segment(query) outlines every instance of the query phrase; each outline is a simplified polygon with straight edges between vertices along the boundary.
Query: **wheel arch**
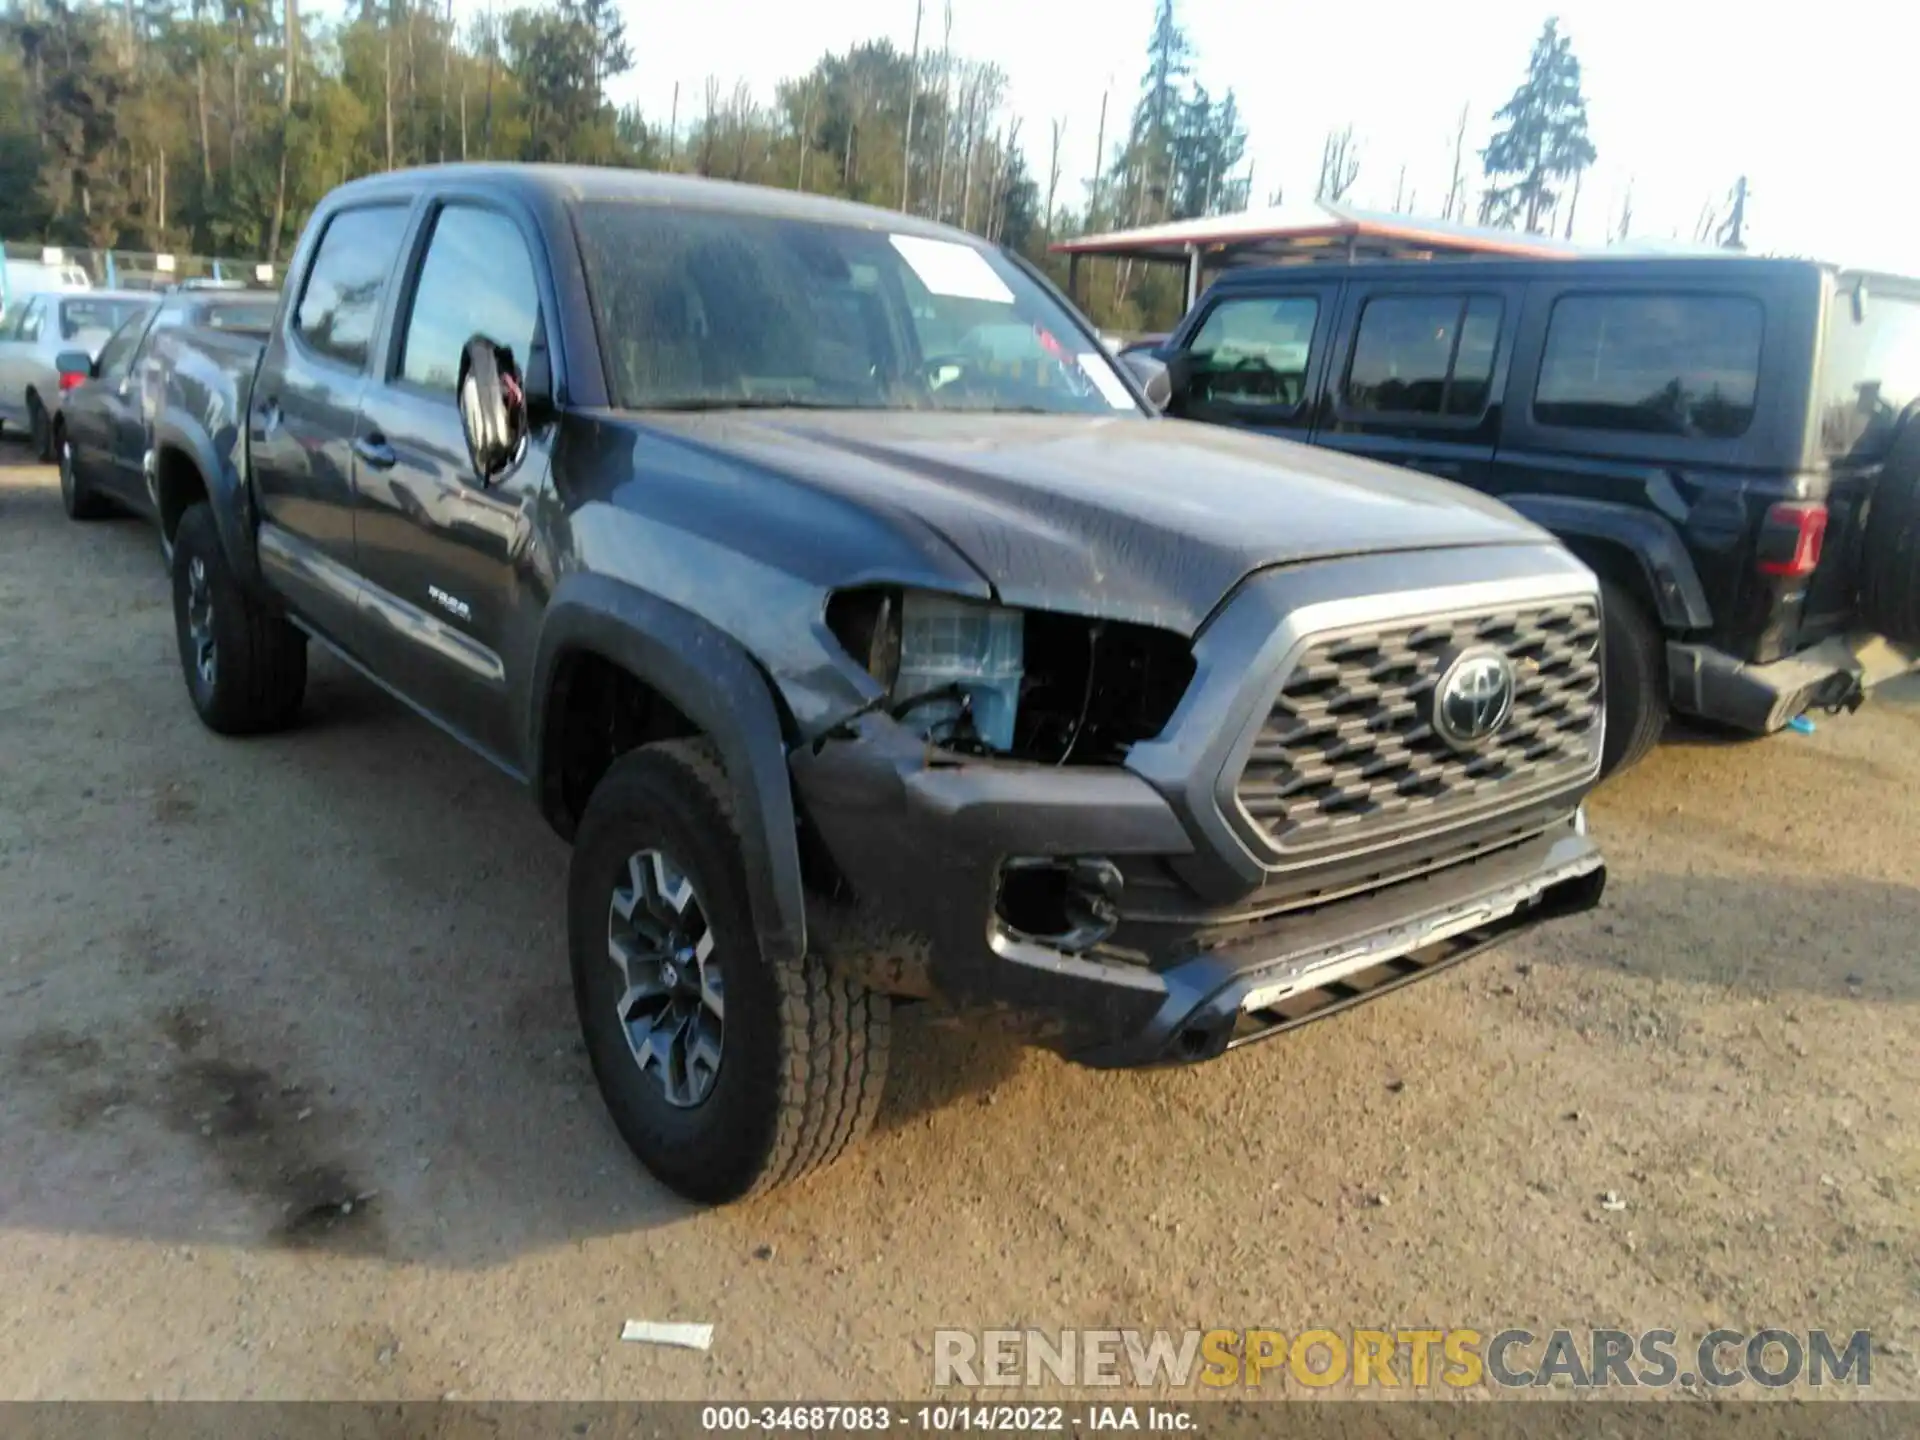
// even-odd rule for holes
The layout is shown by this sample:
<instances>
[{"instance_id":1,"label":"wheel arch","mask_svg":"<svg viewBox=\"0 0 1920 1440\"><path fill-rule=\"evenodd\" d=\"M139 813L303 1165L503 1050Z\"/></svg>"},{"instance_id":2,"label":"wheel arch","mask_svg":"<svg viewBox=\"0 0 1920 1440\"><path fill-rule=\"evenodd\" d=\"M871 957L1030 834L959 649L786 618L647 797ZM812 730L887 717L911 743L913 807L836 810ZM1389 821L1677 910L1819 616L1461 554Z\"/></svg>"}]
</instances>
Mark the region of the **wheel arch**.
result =
<instances>
[{"instance_id":1,"label":"wheel arch","mask_svg":"<svg viewBox=\"0 0 1920 1440\"><path fill-rule=\"evenodd\" d=\"M223 463L210 438L202 431L168 414L153 426L151 441L154 454L154 514L165 544L171 547L181 518L192 504L202 500L209 504L225 555L236 576L256 597L264 594L254 545L248 497L244 486L229 464Z\"/></svg>"},{"instance_id":2,"label":"wheel arch","mask_svg":"<svg viewBox=\"0 0 1920 1440\"><path fill-rule=\"evenodd\" d=\"M1712 626L1712 613L1702 584L1677 528L1662 515L1618 503L1552 494L1521 493L1500 496L1504 503L1547 530L1592 569L1633 593L1657 622L1670 633L1704 630Z\"/></svg>"},{"instance_id":3,"label":"wheel arch","mask_svg":"<svg viewBox=\"0 0 1920 1440\"><path fill-rule=\"evenodd\" d=\"M755 930L766 955L795 959L806 952L806 920L796 812L787 760L786 726L773 686L745 649L708 621L670 602L608 577L579 574L564 577L548 604L527 702L525 748L533 792L545 818L562 837L571 840L584 798L568 780L568 724L582 675L624 677L651 710L630 734L637 742L702 735L713 742L734 792Z\"/></svg>"}]
</instances>

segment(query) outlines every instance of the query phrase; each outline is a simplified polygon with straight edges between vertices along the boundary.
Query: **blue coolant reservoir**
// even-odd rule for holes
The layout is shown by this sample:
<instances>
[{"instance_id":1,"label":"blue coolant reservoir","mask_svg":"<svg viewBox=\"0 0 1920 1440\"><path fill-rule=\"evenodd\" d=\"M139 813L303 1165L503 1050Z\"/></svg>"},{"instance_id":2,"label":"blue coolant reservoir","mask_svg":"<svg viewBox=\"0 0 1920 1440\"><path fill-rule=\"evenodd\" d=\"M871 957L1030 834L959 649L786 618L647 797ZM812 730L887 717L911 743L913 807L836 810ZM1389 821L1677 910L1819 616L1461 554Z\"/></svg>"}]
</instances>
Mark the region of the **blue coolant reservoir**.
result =
<instances>
[{"instance_id":1,"label":"blue coolant reservoir","mask_svg":"<svg viewBox=\"0 0 1920 1440\"><path fill-rule=\"evenodd\" d=\"M1003 752L1011 747L1023 670L1023 617L1019 612L910 590L902 600L900 665L894 693L896 703L942 688L957 686L966 696L975 729L986 746ZM906 717L918 730L937 738L949 736L963 709L958 697L913 706Z\"/></svg>"}]
</instances>

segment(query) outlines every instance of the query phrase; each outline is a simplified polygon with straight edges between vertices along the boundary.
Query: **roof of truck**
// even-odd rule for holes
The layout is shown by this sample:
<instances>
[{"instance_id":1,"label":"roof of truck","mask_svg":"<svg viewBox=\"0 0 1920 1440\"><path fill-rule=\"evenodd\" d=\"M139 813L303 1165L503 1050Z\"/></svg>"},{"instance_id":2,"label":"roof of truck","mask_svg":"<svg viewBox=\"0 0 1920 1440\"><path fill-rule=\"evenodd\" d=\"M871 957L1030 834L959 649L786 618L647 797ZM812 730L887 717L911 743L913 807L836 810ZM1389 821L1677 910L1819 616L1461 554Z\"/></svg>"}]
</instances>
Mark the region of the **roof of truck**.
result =
<instances>
[{"instance_id":1,"label":"roof of truck","mask_svg":"<svg viewBox=\"0 0 1920 1440\"><path fill-rule=\"evenodd\" d=\"M464 185L498 188L506 192L558 198L568 201L597 200L629 201L859 227L956 240L976 245L987 244L980 236L916 217L850 201L775 188L700 177L612 167L515 163L459 163L398 170L351 181L334 193L341 197Z\"/></svg>"}]
</instances>

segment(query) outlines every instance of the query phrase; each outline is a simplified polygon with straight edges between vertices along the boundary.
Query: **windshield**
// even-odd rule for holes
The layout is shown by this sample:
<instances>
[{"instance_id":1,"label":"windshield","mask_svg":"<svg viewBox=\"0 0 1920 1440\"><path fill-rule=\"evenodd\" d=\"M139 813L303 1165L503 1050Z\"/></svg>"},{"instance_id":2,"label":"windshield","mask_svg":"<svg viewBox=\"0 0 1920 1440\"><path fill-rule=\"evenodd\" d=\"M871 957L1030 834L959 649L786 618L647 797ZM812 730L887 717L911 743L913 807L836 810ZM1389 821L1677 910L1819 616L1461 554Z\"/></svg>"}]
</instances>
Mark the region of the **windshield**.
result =
<instances>
[{"instance_id":1,"label":"windshield","mask_svg":"<svg viewBox=\"0 0 1920 1440\"><path fill-rule=\"evenodd\" d=\"M117 299L85 298L63 300L60 305L60 327L62 339L73 340L85 334L108 334L118 329L129 320L151 308L153 302L126 298Z\"/></svg>"},{"instance_id":2,"label":"windshield","mask_svg":"<svg viewBox=\"0 0 1920 1440\"><path fill-rule=\"evenodd\" d=\"M1904 409L1920 399L1920 300L1887 293L1866 280L1863 303L1856 312L1854 283L1844 276L1830 307L1822 377L1820 423L1822 447L1828 456L1846 463L1870 463L1883 457L1890 446Z\"/></svg>"},{"instance_id":3,"label":"windshield","mask_svg":"<svg viewBox=\"0 0 1920 1440\"><path fill-rule=\"evenodd\" d=\"M1135 400L1101 349L1046 292L1013 263L984 246L869 229L761 216L683 210L632 202L586 202L578 208L578 229L615 403L622 408L713 409L787 406L898 410L1142 414Z\"/></svg>"}]
</instances>

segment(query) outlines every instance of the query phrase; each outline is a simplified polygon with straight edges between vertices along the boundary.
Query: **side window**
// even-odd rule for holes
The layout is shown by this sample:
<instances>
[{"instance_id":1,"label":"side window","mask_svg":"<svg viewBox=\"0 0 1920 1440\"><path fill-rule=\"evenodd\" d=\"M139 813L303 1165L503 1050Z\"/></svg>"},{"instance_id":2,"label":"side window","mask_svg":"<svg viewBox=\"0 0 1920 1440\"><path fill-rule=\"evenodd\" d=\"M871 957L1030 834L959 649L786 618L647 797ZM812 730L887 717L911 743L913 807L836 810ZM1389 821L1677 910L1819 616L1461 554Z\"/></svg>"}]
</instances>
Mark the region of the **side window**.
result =
<instances>
[{"instance_id":1,"label":"side window","mask_svg":"<svg viewBox=\"0 0 1920 1440\"><path fill-rule=\"evenodd\" d=\"M1365 301L1343 392L1343 404L1350 410L1387 415L1418 415L1470 418L1482 415L1488 403L1503 309L1498 297L1457 293L1410 296L1380 296Z\"/></svg>"},{"instance_id":2,"label":"side window","mask_svg":"<svg viewBox=\"0 0 1920 1440\"><path fill-rule=\"evenodd\" d=\"M1533 406L1539 424L1718 439L1744 434L1754 415L1764 313L1758 300L1736 295L1564 295L1553 306Z\"/></svg>"},{"instance_id":3,"label":"side window","mask_svg":"<svg viewBox=\"0 0 1920 1440\"><path fill-rule=\"evenodd\" d=\"M114 379L124 374L130 366L135 351L147 331L149 314L141 312L117 329L102 347L99 353L96 368L101 379Z\"/></svg>"},{"instance_id":4,"label":"side window","mask_svg":"<svg viewBox=\"0 0 1920 1440\"><path fill-rule=\"evenodd\" d=\"M1250 406L1295 409L1304 398L1312 341L1319 311L1319 301L1311 296L1270 297L1225 300L1209 312L1187 348L1192 356L1192 391L1196 399Z\"/></svg>"},{"instance_id":5,"label":"side window","mask_svg":"<svg viewBox=\"0 0 1920 1440\"><path fill-rule=\"evenodd\" d=\"M451 204L438 214L414 295L401 363L401 379L451 395L455 390L463 346L477 333L510 350L523 368L539 325L539 301L534 269L522 233L510 219L496 211Z\"/></svg>"},{"instance_id":6,"label":"side window","mask_svg":"<svg viewBox=\"0 0 1920 1440\"><path fill-rule=\"evenodd\" d=\"M306 279L293 327L301 341L324 356L354 367L364 366L379 313L381 294L398 255L407 225L408 210L396 205L349 210L337 214L328 224Z\"/></svg>"}]
</instances>

